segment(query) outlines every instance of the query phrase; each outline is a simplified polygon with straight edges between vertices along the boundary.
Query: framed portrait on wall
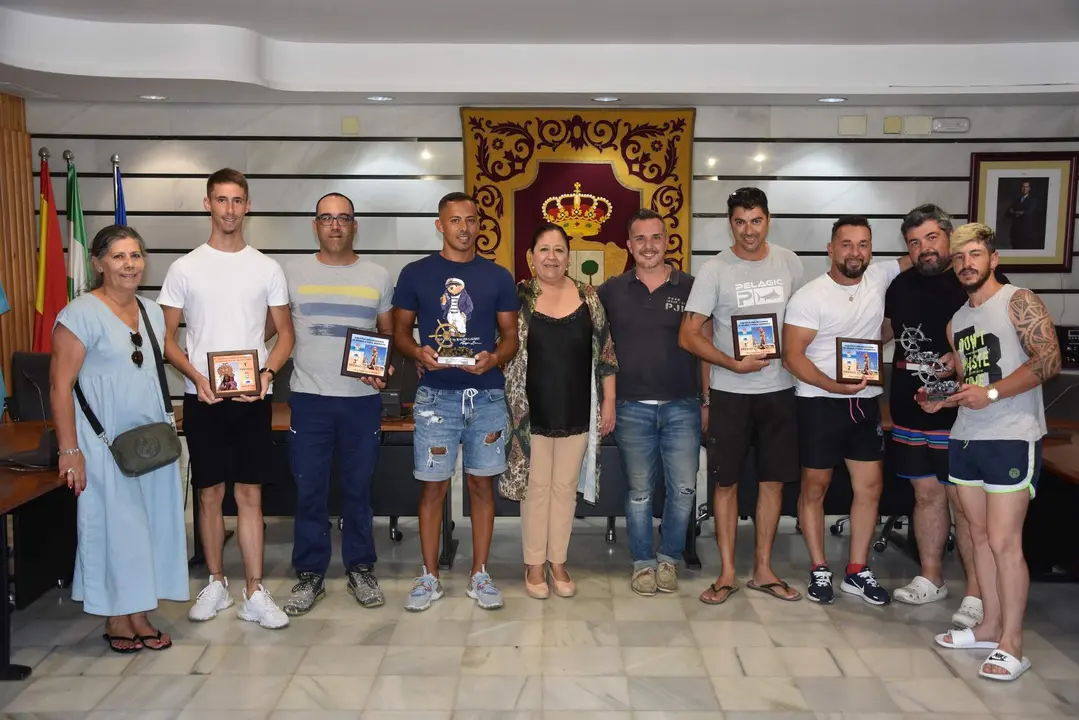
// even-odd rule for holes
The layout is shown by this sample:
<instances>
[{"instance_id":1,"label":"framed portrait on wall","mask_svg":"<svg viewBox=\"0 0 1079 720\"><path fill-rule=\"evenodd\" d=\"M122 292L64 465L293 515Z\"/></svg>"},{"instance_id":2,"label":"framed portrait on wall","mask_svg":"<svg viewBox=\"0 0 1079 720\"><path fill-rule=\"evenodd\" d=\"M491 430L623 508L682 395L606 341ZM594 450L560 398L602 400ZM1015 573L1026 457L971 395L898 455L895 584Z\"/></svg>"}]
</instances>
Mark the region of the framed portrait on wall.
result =
<instances>
[{"instance_id":1,"label":"framed portrait on wall","mask_svg":"<svg viewBox=\"0 0 1079 720\"><path fill-rule=\"evenodd\" d=\"M989 225L995 232L1000 268L1005 271L1022 272L1071 272L1076 211L1076 188L1079 154L1071 152L1030 152L1026 153L972 153L969 205L969 220Z\"/></svg>"}]
</instances>

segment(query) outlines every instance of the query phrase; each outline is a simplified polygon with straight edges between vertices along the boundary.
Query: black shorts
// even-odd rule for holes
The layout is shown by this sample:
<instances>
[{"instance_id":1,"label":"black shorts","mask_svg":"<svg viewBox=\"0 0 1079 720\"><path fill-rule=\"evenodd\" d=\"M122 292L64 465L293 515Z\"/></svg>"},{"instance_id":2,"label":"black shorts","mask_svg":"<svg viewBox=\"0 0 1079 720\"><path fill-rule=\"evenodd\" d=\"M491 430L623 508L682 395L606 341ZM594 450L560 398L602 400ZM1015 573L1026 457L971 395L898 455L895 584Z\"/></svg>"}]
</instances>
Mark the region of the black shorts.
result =
<instances>
[{"instance_id":1,"label":"black shorts","mask_svg":"<svg viewBox=\"0 0 1079 720\"><path fill-rule=\"evenodd\" d=\"M266 473L266 463L272 452L272 410L271 397L250 403L226 399L212 405L200 402L195 394L185 394L183 404L183 430L187 440L190 462L192 487L199 489L209 488L228 481L244 484L261 485Z\"/></svg>"},{"instance_id":2,"label":"black shorts","mask_svg":"<svg viewBox=\"0 0 1079 720\"><path fill-rule=\"evenodd\" d=\"M892 461L896 477L912 480L927 477L936 477L940 483L948 483L949 469L948 450L949 430L927 431L908 428L893 423L888 451Z\"/></svg>"},{"instance_id":3,"label":"black shorts","mask_svg":"<svg viewBox=\"0 0 1079 720\"><path fill-rule=\"evenodd\" d=\"M861 461L882 461L884 453L884 440L878 398L797 397L797 418L799 429L799 451L802 467L814 469L833 469L844 460Z\"/></svg>"},{"instance_id":4,"label":"black shorts","mask_svg":"<svg viewBox=\"0 0 1079 720\"><path fill-rule=\"evenodd\" d=\"M742 394L711 390L707 448L708 470L718 486L727 487L735 485L742 476L744 461L751 445L755 447L755 457L758 481L783 482L797 482L800 478L798 451L798 436L794 388L775 392L758 394Z\"/></svg>"}]
</instances>

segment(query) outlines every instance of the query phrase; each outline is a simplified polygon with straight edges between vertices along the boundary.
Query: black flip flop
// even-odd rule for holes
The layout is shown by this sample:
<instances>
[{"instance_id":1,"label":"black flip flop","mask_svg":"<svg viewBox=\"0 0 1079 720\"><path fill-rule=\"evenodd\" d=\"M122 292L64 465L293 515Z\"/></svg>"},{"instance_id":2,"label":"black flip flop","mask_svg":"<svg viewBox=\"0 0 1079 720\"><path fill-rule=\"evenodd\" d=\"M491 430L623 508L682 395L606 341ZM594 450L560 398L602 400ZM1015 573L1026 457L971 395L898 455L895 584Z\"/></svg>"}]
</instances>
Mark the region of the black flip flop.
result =
<instances>
[{"instance_id":1,"label":"black flip flop","mask_svg":"<svg viewBox=\"0 0 1079 720\"><path fill-rule=\"evenodd\" d=\"M720 605L726 602L730 597L733 594L739 590L739 586L735 585L725 585L717 587L714 582L709 588L713 593L718 594L724 591L727 591L722 600L711 600L705 599L705 594L707 590L700 595L699 598L702 603L713 605Z\"/></svg>"},{"instance_id":2,"label":"black flip flop","mask_svg":"<svg viewBox=\"0 0 1079 720\"><path fill-rule=\"evenodd\" d=\"M142 643L144 648L153 651L161 651L170 648L173 644L171 639L167 644L156 647L153 647L147 644L147 641L155 641L160 642L164 631L159 630L156 635L137 636L138 640Z\"/></svg>"},{"instance_id":3,"label":"black flip flop","mask_svg":"<svg viewBox=\"0 0 1079 720\"><path fill-rule=\"evenodd\" d=\"M106 631L102 636L109 646L112 651L121 654L133 654L141 651L144 648L134 646L127 648L119 648L114 643L121 640L136 643L142 640L137 636L125 637L127 636L110 636Z\"/></svg>"},{"instance_id":4,"label":"black flip flop","mask_svg":"<svg viewBox=\"0 0 1079 720\"><path fill-rule=\"evenodd\" d=\"M751 580L746 583L747 588L770 595L778 599L788 602L793 602L802 599L801 593L795 590L796 595L793 597L787 597L778 593L775 588L783 588L786 592L791 589L789 585L783 581L761 585L757 585Z\"/></svg>"}]
</instances>

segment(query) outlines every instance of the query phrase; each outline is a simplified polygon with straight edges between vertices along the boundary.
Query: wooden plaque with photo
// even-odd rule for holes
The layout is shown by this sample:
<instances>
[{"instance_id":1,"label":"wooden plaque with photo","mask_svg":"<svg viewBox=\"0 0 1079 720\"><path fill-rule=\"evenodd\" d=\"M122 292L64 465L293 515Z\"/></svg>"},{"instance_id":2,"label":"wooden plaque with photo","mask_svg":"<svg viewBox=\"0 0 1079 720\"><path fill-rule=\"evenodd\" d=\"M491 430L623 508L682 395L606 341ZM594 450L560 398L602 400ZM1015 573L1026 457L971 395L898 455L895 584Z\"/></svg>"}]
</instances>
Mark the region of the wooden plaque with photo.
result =
<instances>
[{"instance_id":1,"label":"wooden plaque with photo","mask_svg":"<svg viewBox=\"0 0 1079 720\"><path fill-rule=\"evenodd\" d=\"M879 340L851 338L836 338L836 382L843 384L859 384L864 380L870 385L883 386L883 343Z\"/></svg>"},{"instance_id":2,"label":"wooden plaque with photo","mask_svg":"<svg viewBox=\"0 0 1079 720\"><path fill-rule=\"evenodd\" d=\"M762 314L736 315L731 317L731 325L733 340L734 358L739 361L747 357L754 357L761 360L781 359L780 342L780 330L776 314Z\"/></svg>"},{"instance_id":3,"label":"wooden plaque with photo","mask_svg":"<svg viewBox=\"0 0 1079 720\"><path fill-rule=\"evenodd\" d=\"M215 396L225 398L243 396L258 396L262 393L258 350L233 350L207 353L209 377Z\"/></svg>"},{"instance_id":4,"label":"wooden plaque with photo","mask_svg":"<svg viewBox=\"0 0 1079 720\"><path fill-rule=\"evenodd\" d=\"M392 336L372 331L349 328L346 333L341 373L344 376L382 380L387 379L392 361L393 343Z\"/></svg>"}]
</instances>

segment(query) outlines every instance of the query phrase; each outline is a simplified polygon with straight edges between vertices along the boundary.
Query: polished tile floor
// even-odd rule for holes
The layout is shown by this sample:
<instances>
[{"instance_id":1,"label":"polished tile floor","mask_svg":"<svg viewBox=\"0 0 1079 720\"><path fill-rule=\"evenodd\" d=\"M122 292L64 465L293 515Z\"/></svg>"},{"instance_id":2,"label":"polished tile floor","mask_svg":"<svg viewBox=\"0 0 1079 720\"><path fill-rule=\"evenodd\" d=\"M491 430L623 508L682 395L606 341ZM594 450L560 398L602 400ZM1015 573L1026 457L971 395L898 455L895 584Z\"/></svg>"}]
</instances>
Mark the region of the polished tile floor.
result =
<instances>
[{"instance_id":1,"label":"polished tile floor","mask_svg":"<svg viewBox=\"0 0 1079 720\"><path fill-rule=\"evenodd\" d=\"M414 615L401 609L420 557L414 520L402 521L403 542L391 544L384 520L376 525L380 559L377 570L389 602L382 608L364 611L344 590L343 572L335 566L324 601L285 630L269 631L239 621L232 610L203 625L186 621L187 604L164 603L157 613L158 626L173 634L174 648L130 656L109 653L101 638L102 626L58 589L15 617L15 661L35 667L29 682L0 684L0 712L5 717L122 719L194 718L208 711L215 720L237 718L586 719L849 718L980 718L1079 717L1079 606L1074 585L1037 585L1032 589L1025 648L1034 668L1014 684L996 684L976 677L977 666L987 653L937 650L930 638L945 627L960 598L918 608L896 604L878 609L838 592L834 606L784 602L742 589L721 607L705 606L696 598L717 569L718 557L710 527L699 540L704 573L682 571L679 594L642 599L629 590L629 564L623 526L615 545L605 545L603 522L578 521L571 547L571 568L580 588L577 598L536 601L524 595L517 520L498 520L490 571L508 601L501 611L481 611L464 595L472 551L467 520L457 522L460 549L454 570L442 572L447 595L426 612ZM267 534L267 576L270 591L282 602L290 585L291 522L271 520ZM777 571L804 592L808 560L801 538L786 519L775 549ZM871 559L877 573L890 589L906 582L917 568L894 546ZM752 526L742 523L738 558L742 582L752 554ZM236 544L230 541L226 556L237 599L243 581ZM834 568L845 558L846 537L826 538ZM958 580L958 565L950 558L947 577ZM205 579L192 577L193 596Z\"/></svg>"}]
</instances>

